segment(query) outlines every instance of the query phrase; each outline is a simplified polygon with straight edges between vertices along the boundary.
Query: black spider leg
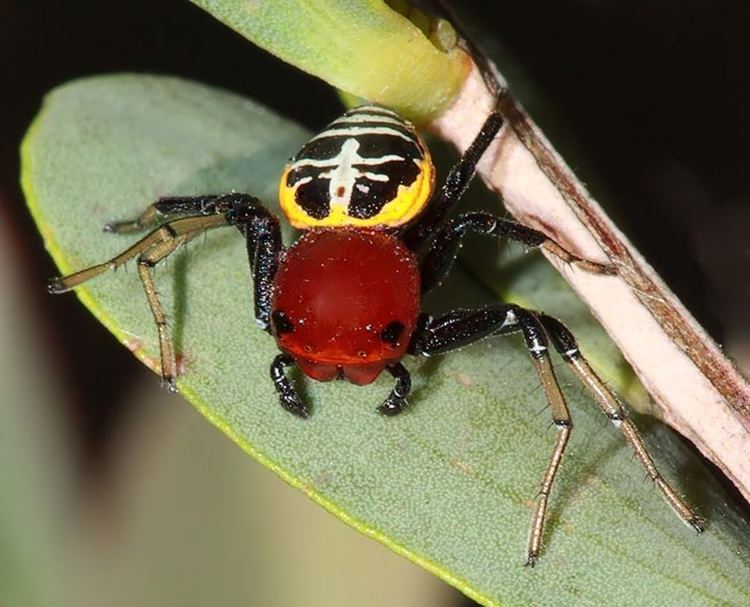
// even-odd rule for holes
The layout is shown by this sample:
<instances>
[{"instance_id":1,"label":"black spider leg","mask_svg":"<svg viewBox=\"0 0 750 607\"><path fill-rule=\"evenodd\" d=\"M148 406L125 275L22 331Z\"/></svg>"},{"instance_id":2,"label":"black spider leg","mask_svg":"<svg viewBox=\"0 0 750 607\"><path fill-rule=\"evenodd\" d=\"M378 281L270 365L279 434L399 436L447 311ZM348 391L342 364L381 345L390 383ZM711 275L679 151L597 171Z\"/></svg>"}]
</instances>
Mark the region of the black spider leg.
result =
<instances>
[{"instance_id":1,"label":"black spider leg","mask_svg":"<svg viewBox=\"0 0 750 607\"><path fill-rule=\"evenodd\" d=\"M611 391L592 369L581 353L573 335L562 322L543 313L538 313L537 316L548 334L555 348L592 396L607 417L623 435L626 441L630 445L639 461L672 510L688 525L699 533L705 530L705 523L667 482L658 470L643 441L637 428L629 417L625 408L615 393Z\"/></svg>"},{"instance_id":2,"label":"black spider leg","mask_svg":"<svg viewBox=\"0 0 750 607\"><path fill-rule=\"evenodd\" d=\"M282 407L299 417L304 418L308 418L310 413L308 407L296 390L293 384L287 377L284 372L284 368L296 365L294 359L288 354L283 353L276 356L273 361L270 368L270 376L279 395Z\"/></svg>"},{"instance_id":3,"label":"black spider leg","mask_svg":"<svg viewBox=\"0 0 750 607\"><path fill-rule=\"evenodd\" d=\"M447 218L460 200L475 175L477 164L504 124L504 119L498 110L489 114L478 134L462 156L450 170L442 187L434 196L427 209L416 224L406 229L401 237L407 246L415 251L429 245L447 231L452 231L451 226L446 226ZM496 224L497 235L502 235L536 247L541 247L565 262L573 264L591 273L604 274L616 274L616 269L611 266L585 260L573 254L540 231L509 221L492 217ZM480 232L482 228L468 225L464 229L474 229ZM459 241L462 233L456 236ZM471 214L477 217L482 214Z\"/></svg>"},{"instance_id":4,"label":"black spider leg","mask_svg":"<svg viewBox=\"0 0 750 607\"><path fill-rule=\"evenodd\" d=\"M393 416L399 414L405 407L407 403L406 401L411 389L411 378L407 369L400 363L396 363L387 367L388 372L396 379L396 384L387 398L377 409L379 413L389 416Z\"/></svg>"},{"instance_id":5,"label":"black spider leg","mask_svg":"<svg viewBox=\"0 0 750 607\"><path fill-rule=\"evenodd\" d=\"M547 334L556 349L587 389L610 420L621 432L652 480L675 513L689 526L700 533L705 529L705 523L666 481L656 467L634 423L630 420L624 407L617 397L592 370L582 355L572 334L559 320L542 313L530 311L513 304L498 304L478 310L456 310L435 319L427 315L421 316L409 349L411 354L428 356L442 354L467 346L486 337L521 332L550 405L553 419L558 435L550 460L543 478L532 520L527 550L527 565L534 566L540 555L548 502L557 472L572 429L572 422L566 403L551 365L547 349Z\"/></svg>"},{"instance_id":6,"label":"black spider leg","mask_svg":"<svg viewBox=\"0 0 750 607\"><path fill-rule=\"evenodd\" d=\"M281 250L280 230L277 219L264 208L257 199L245 194L232 193L219 196L212 195L169 200L180 200L170 210L175 214L202 210L202 214L185 217L166 222L118 255L109 260L64 277L53 279L48 286L51 293L59 293L69 290L107 271L116 269L131 259L137 258L138 270L159 335L162 377L165 384L174 390L177 370L173 344L168 331L166 315L158 295L153 274L153 267L182 245L210 229L234 225L245 235L255 284L256 316L259 323L267 330L270 313L271 286ZM127 225L124 231L131 231L138 220L113 224L113 231L120 230L119 225ZM158 220L157 215L148 210L141 217L148 215L147 223ZM153 209L164 202L163 198L148 209Z\"/></svg>"},{"instance_id":7,"label":"black spider leg","mask_svg":"<svg viewBox=\"0 0 750 607\"><path fill-rule=\"evenodd\" d=\"M489 336L521 332L550 407L557 436L541 485L532 519L528 543L526 564L533 567L539 558L549 497L572 429L572 422L567 405L552 367L547 346L547 339L543 326L533 312L514 304L501 303L478 310L456 310L435 319L423 315L410 347L410 354L429 356L446 353L474 343Z\"/></svg>"},{"instance_id":8,"label":"black spider leg","mask_svg":"<svg viewBox=\"0 0 750 607\"><path fill-rule=\"evenodd\" d=\"M499 112L495 111L488 116L478 134L462 156L451 168L441 189L435 194L426 211L414 226L407 229L402 236L403 241L414 251L430 241L435 234L443 225L447 217L461 198L471 181L476 171L476 166L484 153L496 136L504 122Z\"/></svg>"},{"instance_id":9,"label":"black spider leg","mask_svg":"<svg viewBox=\"0 0 750 607\"><path fill-rule=\"evenodd\" d=\"M254 281L255 319L263 330L269 331L270 315L270 301L273 279L278 266L278 258L282 248L279 224L277 218L261 205L258 199L243 193L228 193L219 195L214 194L193 196L172 196L160 198L135 219L107 223L104 228L105 232L122 233L131 233L156 225L165 220L185 215L194 216L207 216L224 215L228 225L236 225L247 241L248 256Z\"/></svg>"},{"instance_id":10,"label":"black spider leg","mask_svg":"<svg viewBox=\"0 0 750 607\"><path fill-rule=\"evenodd\" d=\"M137 218L130 220L108 222L103 228L105 232L122 234L137 232L158 225L168 219L174 219L180 216L212 215L217 214L217 200L221 207L221 201L233 194L211 194L207 195L187 196L172 196L162 197L148 207Z\"/></svg>"},{"instance_id":11,"label":"black spider leg","mask_svg":"<svg viewBox=\"0 0 750 607\"><path fill-rule=\"evenodd\" d=\"M229 194L231 208L226 213L227 222L237 227L246 239L248 258L253 278L255 319L262 330L270 332L271 300L275 275L278 268L280 255L283 249L279 220L254 198L243 194Z\"/></svg>"},{"instance_id":12,"label":"black spider leg","mask_svg":"<svg viewBox=\"0 0 750 607\"><path fill-rule=\"evenodd\" d=\"M505 238L533 247L538 247L548 241L547 237L541 232L514 222L502 219L487 213L474 212L461 215L453 219L436 234L430 249L426 254L421 264L421 283L423 292L427 292L439 285L448 273L455 259L460 247L462 238L469 232Z\"/></svg>"},{"instance_id":13,"label":"black spider leg","mask_svg":"<svg viewBox=\"0 0 750 607\"><path fill-rule=\"evenodd\" d=\"M176 213L193 212L204 214L224 212L228 223L236 226L246 239L248 258L253 278L255 320L264 331L270 332L271 302L273 283L278 266L280 253L283 249L278 219L260 204L258 200L246 194L234 193L220 196L174 197L161 199L149 208L154 208L153 215L165 216ZM271 365L270 374L283 407L297 416L307 418L310 410L283 371L284 367L295 365L293 359L289 355L281 354L275 358Z\"/></svg>"}]
</instances>

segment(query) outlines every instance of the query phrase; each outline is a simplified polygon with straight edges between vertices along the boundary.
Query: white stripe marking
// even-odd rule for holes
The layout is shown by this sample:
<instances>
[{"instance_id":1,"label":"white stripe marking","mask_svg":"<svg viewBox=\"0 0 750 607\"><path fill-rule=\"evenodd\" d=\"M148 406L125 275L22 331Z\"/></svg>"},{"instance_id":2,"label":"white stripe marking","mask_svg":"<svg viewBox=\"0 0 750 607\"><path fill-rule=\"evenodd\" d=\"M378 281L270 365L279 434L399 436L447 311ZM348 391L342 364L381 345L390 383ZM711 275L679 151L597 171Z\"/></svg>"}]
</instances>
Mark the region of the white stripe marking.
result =
<instances>
[{"instance_id":1,"label":"white stripe marking","mask_svg":"<svg viewBox=\"0 0 750 607\"><path fill-rule=\"evenodd\" d=\"M308 166L320 168L335 167L343 160L343 149L351 141L356 141L353 139L349 139L344 144L341 151L336 156L326 159L301 159L291 165L290 169L294 170L298 168ZM397 155L387 155L375 158L363 158L357 154L357 160L351 164L370 166L375 166L394 161L401 161L406 160L402 157Z\"/></svg>"},{"instance_id":2,"label":"white stripe marking","mask_svg":"<svg viewBox=\"0 0 750 607\"><path fill-rule=\"evenodd\" d=\"M353 109L346 113L350 115L369 112L382 114L386 114L394 116L398 116L397 113L389 109L380 106L372 105L364 105Z\"/></svg>"},{"instance_id":3,"label":"white stripe marking","mask_svg":"<svg viewBox=\"0 0 750 607\"><path fill-rule=\"evenodd\" d=\"M397 155L388 155L378 158L363 158L358 153L360 144L355 138L349 138L343 144L338 154L334 158L317 160L311 159L303 159L292 164L291 170L307 166L322 168L329 168L331 170L320 172L318 178L329 178L329 198L332 205L338 205L344 208L347 212L353 189L358 179L363 177L371 181L385 182L389 181L389 175L361 170L354 165L375 166L395 160L405 160ZM311 181L312 177L304 177L299 183ZM366 193L370 187L365 190L359 190Z\"/></svg>"},{"instance_id":4,"label":"white stripe marking","mask_svg":"<svg viewBox=\"0 0 750 607\"><path fill-rule=\"evenodd\" d=\"M359 114L348 116L343 116L333 121L331 124L334 125L353 123L373 122L381 124L389 124L403 127L408 129L408 125L400 120L379 114L363 114Z\"/></svg>"},{"instance_id":5,"label":"white stripe marking","mask_svg":"<svg viewBox=\"0 0 750 607\"><path fill-rule=\"evenodd\" d=\"M365 178L374 181L385 182L389 181L389 177L384 174L380 174L369 172L361 173Z\"/></svg>"},{"instance_id":6,"label":"white stripe marking","mask_svg":"<svg viewBox=\"0 0 750 607\"><path fill-rule=\"evenodd\" d=\"M371 134L378 135L389 135L399 137L410 142L415 142L414 138L394 129L387 127L350 127L352 128L333 129L329 129L320 133L309 141L314 141L325 138L340 136L346 136L355 137L359 135L367 135Z\"/></svg>"}]
</instances>

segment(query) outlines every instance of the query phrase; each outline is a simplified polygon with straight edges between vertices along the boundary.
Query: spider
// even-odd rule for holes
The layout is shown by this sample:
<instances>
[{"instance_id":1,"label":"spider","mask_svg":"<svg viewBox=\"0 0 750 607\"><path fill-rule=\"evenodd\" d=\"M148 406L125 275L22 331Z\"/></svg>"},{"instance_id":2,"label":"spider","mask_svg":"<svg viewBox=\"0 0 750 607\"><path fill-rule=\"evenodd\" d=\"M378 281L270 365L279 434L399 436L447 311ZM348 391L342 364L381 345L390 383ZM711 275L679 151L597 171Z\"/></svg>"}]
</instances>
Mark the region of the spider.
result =
<instances>
[{"instance_id":1,"label":"spider","mask_svg":"<svg viewBox=\"0 0 750 607\"><path fill-rule=\"evenodd\" d=\"M284 370L295 365L308 377L319 382L342 378L359 385L370 384L385 370L395 379L395 385L377 410L384 415L396 415L404 409L411 385L410 374L401 362L405 355L435 356L456 350L488 337L521 333L550 406L557 437L536 501L526 553L526 564L533 567L539 558L549 495L572 429L571 417L550 361L549 342L571 368L613 424L620 430L665 500L685 523L701 533L704 523L662 477L618 397L598 378L582 355L571 332L557 318L510 303L499 303L478 309L458 309L437 317L420 311L421 296L439 285L451 268L463 238L470 232L516 241L528 247L544 248L570 263L595 272L607 272L609 268L575 257L539 231L487 213L469 212L451 218L451 212L473 178L478 161L504 124L499 111L491 112L471 145L449 172L443 186L435 192L435 169L428 149L412 124L382 106L364 105L344 113L313 138L287 163L279 183L279 198L285 217L303 233L288 249L282 245L279 220L254 197L244 193L162 197L134 220L108 223L106 232L131 233L152 228L149 234L109 261L51 281L49 291L59 294L134 258L158 332L163 383L176 391L175 352L155 285L153 267L182 245L210 229L234 225L245 238L253 281L255 318L260 328L274 336L280 352L271 363L270 376L283 407L296 416L308 418L310 411Z\"/></svg>"}]
</instances>

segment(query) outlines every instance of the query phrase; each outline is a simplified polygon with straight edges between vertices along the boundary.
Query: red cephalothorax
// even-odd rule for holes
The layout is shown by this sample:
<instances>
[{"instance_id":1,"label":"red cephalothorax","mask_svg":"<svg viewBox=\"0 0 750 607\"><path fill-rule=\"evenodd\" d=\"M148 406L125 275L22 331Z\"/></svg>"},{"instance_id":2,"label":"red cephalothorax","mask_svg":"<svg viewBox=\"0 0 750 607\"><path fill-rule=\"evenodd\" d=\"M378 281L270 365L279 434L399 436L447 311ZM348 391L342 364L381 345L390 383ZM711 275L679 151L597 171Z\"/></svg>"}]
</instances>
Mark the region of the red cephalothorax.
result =
<instances>
[{"instance_id":1,"label":"red cephalothorax","mask_svg":"<svg viewBox=\"0 0 750 607\"><path fill-rule=\"evenodd\" d=\"M373 381L387 365L397 362L404 356L420 309L420 282L416 257L401 241L388 233L339 228L314 230L305 233L283 254L275 279L272 300L272 329L281 350L290 354L303 372L315 380L323 381L342 377L356 384L367 384Z\"/></svg>"}]
</instances>

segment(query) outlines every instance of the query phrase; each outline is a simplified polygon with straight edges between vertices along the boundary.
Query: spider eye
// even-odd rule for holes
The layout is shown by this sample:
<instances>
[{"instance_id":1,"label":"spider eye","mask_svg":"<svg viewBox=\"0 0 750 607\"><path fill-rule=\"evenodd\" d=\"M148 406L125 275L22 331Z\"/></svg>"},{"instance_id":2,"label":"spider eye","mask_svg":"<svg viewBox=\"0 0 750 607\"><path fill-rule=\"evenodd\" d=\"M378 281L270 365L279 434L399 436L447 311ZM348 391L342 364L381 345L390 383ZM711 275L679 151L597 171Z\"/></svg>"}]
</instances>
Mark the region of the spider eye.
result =
<instances>
[{"instance_id":1,"label":"spider eye","mask_svg":"<svg viewBox=\"0 0 750 607\"><path fill-rule=\"evenodd\" d=\"M381 331L380 336L381 340L393 347L397 347L400 337L402 336L405 326L402 322L394 320L392 321Z\"/></svg>"},{"instance_id":2,"label":"spider eye","mask_svg":"<svg viewBox=\"0 0 750 607\"><path fill-rule=\"evenodd\" d=\"M274 331L277 335L281 335L294 332L294 326L292 322L284 312L280 310L276 310L272 312L271 318Z\"/></svg>"}]
</instances>

